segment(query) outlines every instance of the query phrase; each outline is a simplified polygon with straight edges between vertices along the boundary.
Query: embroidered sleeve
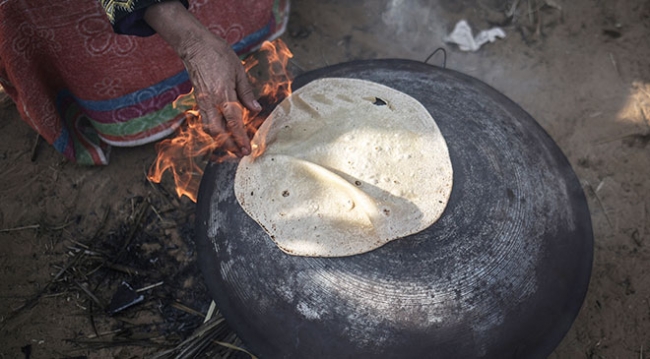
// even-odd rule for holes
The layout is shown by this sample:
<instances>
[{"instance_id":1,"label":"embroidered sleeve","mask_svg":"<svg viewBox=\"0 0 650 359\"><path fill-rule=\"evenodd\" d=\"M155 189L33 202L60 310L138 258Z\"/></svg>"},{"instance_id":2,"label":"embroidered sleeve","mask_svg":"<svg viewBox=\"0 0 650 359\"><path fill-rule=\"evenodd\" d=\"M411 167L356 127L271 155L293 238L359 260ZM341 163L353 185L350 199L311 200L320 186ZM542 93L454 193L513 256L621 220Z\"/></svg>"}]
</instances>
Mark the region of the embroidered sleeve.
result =
<instances>
[{"instance_id":1,"label":"embroidered sleeve","mask_svg":"<svg viewBox=\"0 0 650 359\"><path fill-rule=\"evenodd\" d=\"M150 36L156 32L144 21L144 13L147 7L153 4L163 1L178 1L176 0L98 0L101 6L104 10L116 33L123 34L141 36ZM180 0L187 9L188 6L188 0Z\"/></svg>"}]
</instances>

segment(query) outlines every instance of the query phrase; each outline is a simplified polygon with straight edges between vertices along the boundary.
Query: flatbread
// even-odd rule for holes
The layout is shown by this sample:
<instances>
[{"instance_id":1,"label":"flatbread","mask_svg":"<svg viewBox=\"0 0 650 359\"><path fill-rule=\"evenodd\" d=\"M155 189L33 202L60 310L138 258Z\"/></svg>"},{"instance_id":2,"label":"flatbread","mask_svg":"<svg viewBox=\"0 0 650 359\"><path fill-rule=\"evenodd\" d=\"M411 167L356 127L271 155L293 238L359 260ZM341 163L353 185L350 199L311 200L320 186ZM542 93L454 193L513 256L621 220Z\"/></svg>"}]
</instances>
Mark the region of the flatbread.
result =
<instances>
[{"instance_id":1,"label":"flatbread","mask_svg":"<svg viewBox=\"0 0 650 359\"><path fill-rule=\"evenodd\" d=\"M325 257L349 256L370 251L396 239L416 233L432 225L443 213L452 189L453 173L446 142L428 111L415 99L404 93L376 83L357 79L329 78L313 81L296 91L277 106L252 140L253 148L265 148L263 154L246 156L239 162L234 185L235 195L243 209L266 231L281 250L293 255Z\"/></svg>"}]
</instances>

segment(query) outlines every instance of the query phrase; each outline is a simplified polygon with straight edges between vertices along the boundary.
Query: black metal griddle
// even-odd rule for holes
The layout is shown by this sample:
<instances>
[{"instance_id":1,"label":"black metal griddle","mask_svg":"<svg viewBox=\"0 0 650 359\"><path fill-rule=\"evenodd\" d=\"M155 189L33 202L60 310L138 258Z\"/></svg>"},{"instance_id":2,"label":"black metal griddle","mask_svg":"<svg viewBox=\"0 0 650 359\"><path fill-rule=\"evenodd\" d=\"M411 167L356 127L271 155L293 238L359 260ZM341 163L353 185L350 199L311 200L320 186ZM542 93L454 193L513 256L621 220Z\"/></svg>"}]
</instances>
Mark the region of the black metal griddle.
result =
<instances>
[{"instance_id":1,"label":"black metal griddle","mask_svg":"<svg viewBox=\"0 0 650 359\"><path fill-rule=\"evenodd\" d=\"M279 250L264 231L239 207L232 186L237 163L209 164L199 190L197 237L200 264L211 294L231 327L236 331L250 351L263 358L545 358L554 350L571 326L583 302L589 282L593 253L593 236L589 212L581 186L561 150L529 114L499 92L477 80L457 72L407 60L374 60L345 63L305 73L293 81L294 90L322 76L367 79L412 95L428 109L446 139L455 175L450 200L441 219L424 231L390 243L369 253L343 258L313 258L290 256Z\"/></svg>"}]
</instances>

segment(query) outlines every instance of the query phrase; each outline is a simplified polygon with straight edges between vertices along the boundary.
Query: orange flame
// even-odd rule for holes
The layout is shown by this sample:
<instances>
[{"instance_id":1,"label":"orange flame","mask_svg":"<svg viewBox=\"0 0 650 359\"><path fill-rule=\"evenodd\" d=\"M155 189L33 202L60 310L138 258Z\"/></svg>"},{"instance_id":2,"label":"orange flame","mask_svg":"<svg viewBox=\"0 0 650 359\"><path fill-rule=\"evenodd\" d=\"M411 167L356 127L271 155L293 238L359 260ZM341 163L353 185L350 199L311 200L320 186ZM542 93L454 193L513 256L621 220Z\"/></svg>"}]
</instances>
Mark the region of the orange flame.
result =
<instances>
[{"instance_id":1,"label":"orange flame","mask_svg":"<svg viewBox=\"0 0 650 359\"><path fill-rule=\"evenodd\" d=\"M201 117L197 110L188 110L186 114L186 121L179 129L175 137L161 141L156 146L158 154L156 160L149 169L148 178L151 182L160 183L166 171L171 171L176 187L176 192L179 197L184 195L196 203L199 184L204 172L199 162L207 160L220 162L237 158L231 152L216 153L224 142L229 138L230 134L224 133L215 137L205 132ZM286 69L287 62L293 55L282 41L278 39L273 42L264 42L257 56L249 56L243 63L252 85L258 95L258 100L262 106L262 111L257 114L243 108L243 123L251 139L276 105L291 94L291 80ZM265 149L263 143L252 143L252 156L256 157L262 154ZM179 101L186 100L186 96L177 100L174 105L180 105Z\"/></svg>"}]
</instances>

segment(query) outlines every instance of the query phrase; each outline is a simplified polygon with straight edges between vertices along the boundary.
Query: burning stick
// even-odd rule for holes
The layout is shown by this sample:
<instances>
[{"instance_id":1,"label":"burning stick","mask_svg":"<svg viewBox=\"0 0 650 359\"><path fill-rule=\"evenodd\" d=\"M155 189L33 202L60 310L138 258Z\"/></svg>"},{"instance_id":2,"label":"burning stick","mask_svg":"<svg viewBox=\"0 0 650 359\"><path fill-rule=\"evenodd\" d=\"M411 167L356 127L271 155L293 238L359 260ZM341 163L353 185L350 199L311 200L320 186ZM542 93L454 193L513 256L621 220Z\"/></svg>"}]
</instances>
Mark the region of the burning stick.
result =
<instances>
[{"instance_id":1,"label":"burning stick","mask_svg":"<svg viewBox=\"0 0 650 359\"><path fill-rule=\"evenodd\" d=\"M171 171L175 182L176 192L179 197L186 196L195 203L200 182L203 175L203 169L198 162L207 159L211 161L220 162L237 158L234 154L224 151L221 147L231 134L221 134L215 137L205 132L199 111L191 110L186 113L186 121L174 138L163 140L156 146L158 153L156 160L149 170L148 179L153 182L160 183L163 175L167 170ZM259 127L278 103L291 94L291 81L287 73L286 68L289 59L293 56L284 43L278 39L272 43L266 42L262 45L260 52L265 55L264 61L268 74L267 78L260 80L250 74L259 66L265 66L258 59L250 57L243 64L254 88L258 89L259 101L264 109L259 113L253 113L242 107L243 120L248 136L252 138ZM264 145L253 144L253 156L259 156L264 150Z\"/></svg>"}]
</instances>

